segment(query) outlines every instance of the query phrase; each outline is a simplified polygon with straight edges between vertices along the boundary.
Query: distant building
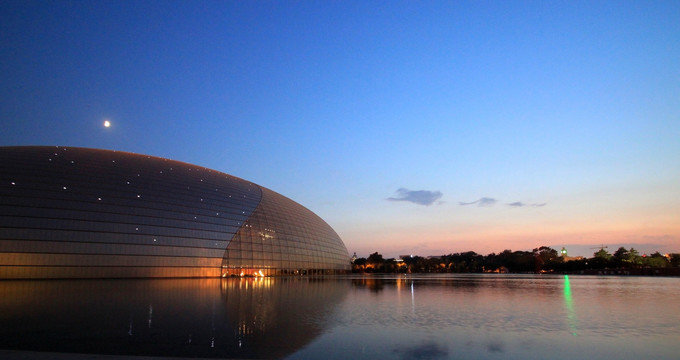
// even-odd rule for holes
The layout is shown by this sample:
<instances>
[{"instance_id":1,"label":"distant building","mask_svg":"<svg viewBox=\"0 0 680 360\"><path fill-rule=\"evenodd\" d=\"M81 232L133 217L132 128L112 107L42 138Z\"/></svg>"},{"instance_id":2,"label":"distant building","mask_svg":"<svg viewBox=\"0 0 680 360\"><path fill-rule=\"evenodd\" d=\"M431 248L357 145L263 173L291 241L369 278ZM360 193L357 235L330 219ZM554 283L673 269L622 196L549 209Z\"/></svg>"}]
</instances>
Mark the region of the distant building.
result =
<instances>
[{"instance_id":1,"label":"distant building","mask_svg":"<svg viewBox=\"0 0 680 360\"><path fill-rule=\"evenodd\" d=\"M560 249L560 254L564 262L572 261L583 260L584 258L583 256L579 256L573 257L568 256L567 251L565 247L562 247L561 251Z\"/></svg>"},{"instance_id":2,"label":"distant building","mask_svg":"<svg viewBox=\"0 0 680 360\"><path fill-rule=\"evenodd\" d=\"M203 167L162 158L116 151L63 147L0 147L0 279L17 278L121 278L255 276L298 274L325 274L350 272L350 260L346 247L335 231L317 215L301 205L273 191L237 177Z\"/></svg>"}]
</instances>

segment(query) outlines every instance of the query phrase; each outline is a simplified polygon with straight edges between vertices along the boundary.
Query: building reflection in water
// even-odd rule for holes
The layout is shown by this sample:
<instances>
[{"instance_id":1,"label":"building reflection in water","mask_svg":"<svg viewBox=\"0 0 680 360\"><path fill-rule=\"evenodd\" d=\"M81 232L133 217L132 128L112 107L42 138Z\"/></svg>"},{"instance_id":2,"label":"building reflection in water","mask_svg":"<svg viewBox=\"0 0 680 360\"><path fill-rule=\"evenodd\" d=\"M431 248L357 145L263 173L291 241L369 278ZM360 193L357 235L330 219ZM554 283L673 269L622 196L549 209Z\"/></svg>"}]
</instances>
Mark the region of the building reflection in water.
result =
<instances>
[{"instance_id":1,"label":"building reflection in water","mask_svg":"<svg viewBox=\"0 0 680 360\"><path fill-rule=\"evenodd\" d=\"M321 334L339 304L346 296L350 287L349 282L305 277L284 278L233 278L211 279L20 281L0 281L0 349L15 349L39 351L128 355L191 357L257 358L279 358L295 352Z\"/></svg>"}]
</instances>

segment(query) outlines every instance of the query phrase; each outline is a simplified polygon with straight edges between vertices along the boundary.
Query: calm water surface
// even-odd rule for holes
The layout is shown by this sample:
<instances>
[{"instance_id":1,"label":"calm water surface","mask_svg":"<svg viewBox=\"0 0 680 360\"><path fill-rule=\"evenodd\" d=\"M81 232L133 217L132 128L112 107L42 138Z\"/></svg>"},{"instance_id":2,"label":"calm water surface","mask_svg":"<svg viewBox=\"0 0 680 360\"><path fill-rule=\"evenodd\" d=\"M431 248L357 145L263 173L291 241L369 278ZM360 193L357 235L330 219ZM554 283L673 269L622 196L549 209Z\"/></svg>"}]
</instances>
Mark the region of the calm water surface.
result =
<instances>
[{"instance_id":1,"label":"calm water surface","mask_svg":"<svg viewBox=\"0 0 680 360\"><path fill-rule=\"evenodd\" d=\"M569 359L580 357L592 359L677 359L680 352L680 282L679 278L504 275L433 275L354 277L318 279L303 278L64 281L0 281L0 349L99 354L221 358L364 359L383 357L406 359Z\"/></svg>"}]
</instances>

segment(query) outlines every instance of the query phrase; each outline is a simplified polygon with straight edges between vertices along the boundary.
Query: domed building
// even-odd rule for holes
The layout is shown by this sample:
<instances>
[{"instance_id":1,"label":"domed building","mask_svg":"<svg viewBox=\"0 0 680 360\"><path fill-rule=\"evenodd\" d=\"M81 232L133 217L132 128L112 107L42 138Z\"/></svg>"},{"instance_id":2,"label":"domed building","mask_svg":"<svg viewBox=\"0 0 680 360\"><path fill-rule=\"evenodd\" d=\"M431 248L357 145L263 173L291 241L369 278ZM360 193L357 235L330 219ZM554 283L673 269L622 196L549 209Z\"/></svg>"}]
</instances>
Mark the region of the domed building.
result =
<instances>
[{"instance_id":1,"label":"domed building","mask_svg":"<svg viewBox=\"0 0 680 360\"><path fill-rule=\"evenodd\" d=\"M173 277L264 276L300 274L333 274L349 272L350 262L347 250L337 233L319 217L303 206L273 191L242 179L214 170L168 159L117 151L64 147L0 147L0 279L37 278L128 278Z\"/></svg>"}]
</instances>

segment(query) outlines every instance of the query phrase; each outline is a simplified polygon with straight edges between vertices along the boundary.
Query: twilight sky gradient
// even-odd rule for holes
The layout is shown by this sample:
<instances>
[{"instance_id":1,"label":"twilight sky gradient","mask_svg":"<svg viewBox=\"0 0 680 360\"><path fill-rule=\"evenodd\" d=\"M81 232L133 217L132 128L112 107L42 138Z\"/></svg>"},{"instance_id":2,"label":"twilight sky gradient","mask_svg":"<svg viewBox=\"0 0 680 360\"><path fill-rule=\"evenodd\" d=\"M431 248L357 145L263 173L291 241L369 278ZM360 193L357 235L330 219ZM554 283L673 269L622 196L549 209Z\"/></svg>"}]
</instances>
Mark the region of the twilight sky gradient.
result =
<instances>
[{"instance_id":1,"label":"twilight sky gradient","mask_svg":"<svg viewBox=\"0 0 680 360\"><path fill-rule=\"evenodd\" d=\"M676 1L225 1L4 1L0 2L0 145L62 145L124 150L190 162L248 179L296 200L321 216L338 232L351 252L363 257L376 250L391 258L400 254L438 255L470 250L485 254L506 250L529 250L542 245L568 248L571 255L593 255L595 245L636 247L642 251L680 252L680 2Z\"/></svg>"}]
</instances>

